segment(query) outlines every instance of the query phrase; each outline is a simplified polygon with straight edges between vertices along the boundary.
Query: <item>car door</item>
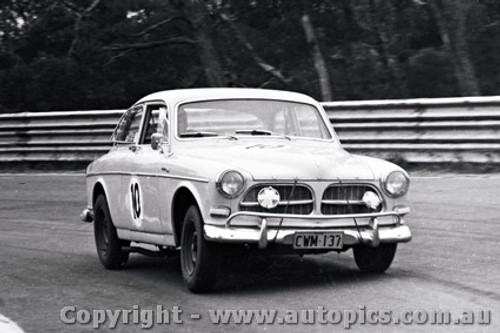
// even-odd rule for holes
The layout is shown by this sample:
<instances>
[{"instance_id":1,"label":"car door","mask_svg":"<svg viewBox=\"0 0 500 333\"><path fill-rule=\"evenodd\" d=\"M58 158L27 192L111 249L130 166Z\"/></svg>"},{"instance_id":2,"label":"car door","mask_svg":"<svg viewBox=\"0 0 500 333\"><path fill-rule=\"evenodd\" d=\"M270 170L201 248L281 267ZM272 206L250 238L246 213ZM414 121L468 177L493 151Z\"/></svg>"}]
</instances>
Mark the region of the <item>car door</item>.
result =
<instances>
[{"instance_id":1,"label":"car door","mask_svg":"<svg viewBox=\"0 0 500 333\"><path fill-rule=\"evenodd\" d=\"M125 217L130 230L151 233L162 234L162 227L160 222L159 203L159 183L158 178L159 172L158 168L160 156L162 155L162 151L153 149L151 145L151 135L159 131L163 131L163 123L160 118L160 114L165 113L166 105L156 102L144 104L144 113L138 134L135 134L135 144L131 146L129 150L122 181L122 190L126 206L127 216Z\"/></svg>"},{"instance_id":2,"label":"car door","mask_svg":"<svg viewBox=\"0 0 500 333\"><path fill-rule=\"evenodd\" d=\"M107 177L107 199L109 208L116 228L121 229L132 229L132 221L130 215L130 207L131 205L128 191L124 190L124 178L128 178L132 169L129 164L132 151L137 149L137 145L139 137L139 131L143 120L144 112L144 105L135 105L124 113L113 133L112 138L115 148L110 152L109 157L102 163L106 164L107 169L111 171Z\"/></svg>"}]
</instances>

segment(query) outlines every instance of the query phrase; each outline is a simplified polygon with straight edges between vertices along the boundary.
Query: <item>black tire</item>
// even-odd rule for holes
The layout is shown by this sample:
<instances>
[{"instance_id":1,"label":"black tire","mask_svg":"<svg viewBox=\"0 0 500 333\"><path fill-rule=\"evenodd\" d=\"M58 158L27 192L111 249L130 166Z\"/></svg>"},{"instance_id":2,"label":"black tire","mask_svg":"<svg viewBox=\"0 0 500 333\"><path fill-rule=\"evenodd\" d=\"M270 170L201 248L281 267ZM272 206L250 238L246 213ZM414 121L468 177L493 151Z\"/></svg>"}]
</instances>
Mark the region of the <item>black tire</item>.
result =
<instances>
[{"instance_id":1,"label":"black tire","mask_svg":"<svg viewBox=\"0 0 500 333\"><path fill-rule=\"evenodd\" d=\"M372 247L369 245L358 245L353 248L353 250L355 261L359 269L364 272L371 273L382 273L386 271L390 266L395 256L397 248L397 243L383 243L376 247Z\"/></svg>"},{"instance_id":2,"label":"black tire","mask_svg":"<svg viewBox=\"0 0 500 333\"><path fill-rule=\"evenodd\" d=\"M189 290L196 293L203 293L211 290L216 283L220 267L221 257L217 244L208 242L204 239L203 224L201 216L197 207L193 205L186 212L183 223L181 241L181 251L180 256L182 275L185 282Z\"/></svg>"},{"instance_id":3,"label":"black tire","mask_svg":"<svg viewBox=\"0 0 500 333\"><path fill-rule=\"evenodd\" d=\"M122 246L129 246L131 242L120 240L117 235L116 229L113 224L105 196L101 194L98 196L94 205L94 234L97 252L99 259L104 267L108 269L117 269L123 267L126 263L128 261L129 253L122 250Z\"/></svg>"}]
</instances>

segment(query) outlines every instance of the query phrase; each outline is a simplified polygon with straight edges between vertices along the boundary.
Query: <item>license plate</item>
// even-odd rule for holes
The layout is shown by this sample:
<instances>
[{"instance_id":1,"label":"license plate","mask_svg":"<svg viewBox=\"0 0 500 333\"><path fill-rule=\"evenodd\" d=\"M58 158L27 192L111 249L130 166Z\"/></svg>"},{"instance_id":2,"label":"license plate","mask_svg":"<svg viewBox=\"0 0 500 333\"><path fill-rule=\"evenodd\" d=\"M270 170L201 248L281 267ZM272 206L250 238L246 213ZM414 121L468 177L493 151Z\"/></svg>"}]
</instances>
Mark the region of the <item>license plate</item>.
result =
<instances>
[{"instance_id":1,"label":"license plate","mask_svg":"<svg viewBox=\"0 0 500 333\"><path fill-rule=\"evenodd\" d=\"M339 232L317 232L315 233L296 233L294 237L293 246L294 249L343 249L343 233Z\"/></svg>"}]
</instances>

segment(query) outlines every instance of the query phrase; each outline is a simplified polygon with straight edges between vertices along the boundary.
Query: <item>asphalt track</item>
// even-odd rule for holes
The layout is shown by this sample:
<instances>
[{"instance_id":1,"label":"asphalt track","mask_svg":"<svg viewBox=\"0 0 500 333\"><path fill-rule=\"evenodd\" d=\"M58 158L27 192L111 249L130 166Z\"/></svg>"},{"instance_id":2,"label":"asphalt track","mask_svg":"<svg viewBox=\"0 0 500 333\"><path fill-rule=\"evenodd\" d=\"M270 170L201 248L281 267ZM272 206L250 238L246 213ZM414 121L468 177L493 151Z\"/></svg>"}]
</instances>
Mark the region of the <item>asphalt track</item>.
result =
<instances>
[{"instance_id":1,"label":"asphalt track","mask_svg":"<svg viewBox=\"0 0 500 333\"><path fill-rule=\"evenodd\" d=\"M148 332L250 332L254 331L281 332L344 332L343 324L251 325L217 325L210 322L208 311L216 309L313 310L323 307L328 310L390 310L397 314L404 310L425 310L442 309L459 314L463 310L490 310L492 323L488 325L367 325L357 324L349 331L362 332L450 332L500 332L500 174L474 175L439 174L434 177L412 177L410 200L412 212L408 219L414 235L413 242L400 246L392 267L382 276L366 276L357 271L351 253L299 257L287 256L266 258L258 257L233 264L211 294L195 295L188 292L183 284L177 257L153 259L134 254L126 268L119 271L105 271L98 261L93 244L92 225L79 222L78 215L85 204L84 175L0 175L0 312L15 321L27 332L93 332L92 326L80 324L68 325L60 320L61 309L68 306L89 310L102 309L116 310L137 308L154 309L161 304L167 310L177 305L182 311L182 324L166 324L153 326ZM140 332L140 325L118 323L117 332ZM200 314L200 319L191 319L190 314ZM104 324L101 331L110 331Z\"/></svg>"}]
</instances>

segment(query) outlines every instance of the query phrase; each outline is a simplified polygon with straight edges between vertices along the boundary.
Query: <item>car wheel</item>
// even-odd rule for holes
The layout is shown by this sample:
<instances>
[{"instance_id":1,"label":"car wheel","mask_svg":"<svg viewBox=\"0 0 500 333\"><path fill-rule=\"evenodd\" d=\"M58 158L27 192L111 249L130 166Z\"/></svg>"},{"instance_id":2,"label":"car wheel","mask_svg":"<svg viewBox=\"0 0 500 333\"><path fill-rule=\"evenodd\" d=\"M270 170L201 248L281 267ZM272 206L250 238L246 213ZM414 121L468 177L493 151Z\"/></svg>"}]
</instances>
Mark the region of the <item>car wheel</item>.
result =
<instances>
[{"instance_id":1,"label":"car wheel","mask_svg":"<svg viewBox=\"0 0 500 333\"><path fill-rule=\"evenodd\" d=\"M97 199L94 206L94 232L96 247L99 259L105 268L110 269L116 269L124 266L128 260L129 252L123 251L121 247L130 245L131 242L120 240L117 235L116 229L113 224L105 196L101 194Z\"/></svg>"},{"instance_id":2,"label":"car wheel","mask_svg":"<svg viewBox=\"0 0 500 333\"><path fill-rule=\"evenodd\" d=\"M183 278L189 290L198 293L206 292L212 289L216 282L220 267L221 257L216 244L208 242L204 239L203 232L203 222L197 207L193 205L187 211L185 215L182 229L181 244L181 267Z\"/></svg>"},{"instance_id":3,"label":"car wheel","mask_svg":"<svg viewBox=\"0 0 500 333\"><path fill-rule=\"evenodd\" d=\"M391 243L389 244L381 244L376 247L372 247L369 245L358 245L353 248L354 255L355 261L359 269L364 272L371 273L382 273L387 270L390 266L395 256L396 251L397 247L397 243Z\"/></svg>"}]
</instances>

